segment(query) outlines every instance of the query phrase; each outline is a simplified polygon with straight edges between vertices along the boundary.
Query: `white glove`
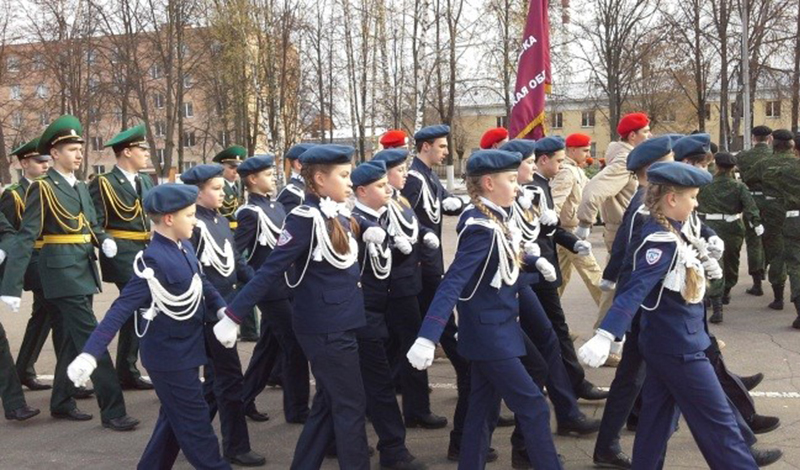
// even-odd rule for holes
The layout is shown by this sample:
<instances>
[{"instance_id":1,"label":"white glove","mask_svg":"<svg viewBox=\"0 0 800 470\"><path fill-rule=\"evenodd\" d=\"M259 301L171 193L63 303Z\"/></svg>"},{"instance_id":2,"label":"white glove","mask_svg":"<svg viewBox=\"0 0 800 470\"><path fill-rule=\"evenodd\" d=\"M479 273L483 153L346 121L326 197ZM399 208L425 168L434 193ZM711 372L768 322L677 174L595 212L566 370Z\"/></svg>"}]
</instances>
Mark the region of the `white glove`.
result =
<instances>
[{"instance_id":1,"label":"white glove","mask_svg":"<svg viewBox=\"0 0 800 470\"><path fill-rule=\"evenodd\" d=\"M69 365L67 371L68 377L77 388L83 387L87 384L93 371L96 369L97 365L96 359L91 355L87 353L80 353Z\"/></svg>"},{"instance_id":2,"label":"white glove","mask_svg":"<svg viewBox=\"0 0 800 470\"><path fill-rule=\"evenodd\" d=\"M1 249L0 250L0 266L6 259L7 255L5 251Z\"/></svg>"},{"instance_id":3,"label":"white glove","mask_svg":"<svg viewBox=\"0 0 800 470\"><path fill-rule=\"evenodd\" d=\"M7 296L0 296L0 300L4 303L16 314L19 310L21 301L21 297Z\"/></svg>"},{"instance_id":4,"label":"white glove","mask_svg":"<svg viewBox=\"0 0 800 470\"><path fill-rule=\"evenodd\" d=\"M616 283L609 280L603 279L602 279L599 285L600 290L605 292L609 292L613 291L616 287Z\"/></svg>"},{"instance_id":5,"label":"white glove","mask_svg":"<svg viewBox=\"0 0 800 470\"><path fill-rule=\"evenodd\" d=\"M558 214L554 210L550 209L545 209L539 217L540 224L550 226L558 224Z\"/></svg>"},{"instance_id":6,"label":"white glove","mask_svg":"<svg viewBox=\"0 0 800 470\"><path fill-rule=\"evenodd\" d=\"M413 367L418 370L425 370L432 365L434 359L435 349L435 344L427 338L418 337L415 342L409 350L407 354L407 358Z\"/></svg>"},{"instance_id":7,"label":"white glove","mask_svg":"<svg viewBox=\"0 0 800 470\"><path fill-rule=\"evenodd\" d=\"M108 258L114 258L116 255L118 250L115 240L111 238L106 238L103 242L101 246L102 251L104 255Z\"/></svg>"},{"instance_id":8,"label":"white glove","mask_svg":"<svg viewBox=\"0 0 800 470\"><path fill-rule=\"evenodd\" d=\"M383 244L386 237L386 233L384 229L379 227L370 227L365 230L362 239L365 243L373 243L379 245Z\"/></svg>"},{"instance_id":9,"label":"white glove","mask_svg":"<svg viewBox=\"0 0 800 470\"><path fill-rule=\"evenodd\" d=\"M225 316L226 318L226 312L225 314L226 308L224 307L222 308L220 308L217 312L217 317L218 321L223 320Z\"/></svg>"},{"instance_id":10,"label":"white glove","mask_svg":"<svg viewBox=\"0 0 800 470\"><path fill-rule=\"evenodd\" d=\"M526 241L523 246L523 251L524 249L525 254L532 256L537 256L537 257L541 256L541 250L539 244L534 241Z\"/></svg>"},{"instance_id":11,"label":"white glove","mask_svg":"<svg viewBox=\"0 0 800 470\"><path fill-rule=\"evenodd\" d=\"M717 260L721 259L725 248L723 240L719 237L715 235L708 239L708 248L709 256Z\"/></svg>"},{"instance_id":12,"label":"white glove","mask_svg":"<svg viewBox=\"0 0 800 470\"><path fill-rule=\"evenodd\" d=\"M535 194L534 192L526 188L520 188L518 197L517 201L520 207L524 210L528 210L532 205Z\"/></svg>"},{"instance_id":13,"label":"white glove","mask_svg":"<svg viewBox=\"0 0 800 470\"><path fill-rule=\"evenodd\" d=\"M442 207L447 211L456 211L460 209L463 205L463 201L458 197L450 196L452 197L445 198L442 202Z\"/></svg>"},{"instance_id":14,"label":"white glove","mask_svg":"<svg viewBox=\"0 0 800 470\"><path fill-rule=\"evenodd\" d=\"M413 247L410 241L407 237L403 236L398 236L394 238L394 247L398 249L402 254L407 255L411 253L413 249Z\"/></svg>"},{"instance_id":15,"label":"white glove","mask_svg":"<svg viewBox=\"0 0 800 470\"><path fill-rule=\"evenodd\" d=\"M587 239L591 232L591 227L578 226L575 231L575 235L579 238L583 240Z\"/></svg>"},{"instance_id":16,"label":"white glove","mask_svg":"<svg viewBox=\"0 0 800 470\"><path fill-rule=\"evenodd\" d=\"M438 249L440 245L440 241L438 237L432 232L427 232L423 237L423 242L425 246L431 249Z\"/></svg>"},{"instance_id":17,"label":"white glove","mask_svg":"<svg viewBox=\"0 0 800 470\"><path fill-rule=\"evenodd\" d=\"M557 273L554 267L546 258L540 257L535 264L536 269L540 272L546 281L551 282L555 281L557 278Z\"/></svg>"},{"instance_id":18,"label":"white glove","mask_svg":"<svg viewBox=\"0 0 800 470\"><path fill-rule=\"evenodd\" d=\"M585 240L581 239L576 242L573 247L573 251L575 251L578 256L587 256L591 255L592 248L591 243Z\"/></svg>"},{"instance_id":19,"label":"white glove","mask_svg":"<svg viewBox=\"0 0 800 470\"><path fill-rule=\"evenodd\" d=\"M712 280L717 279L721 279L723 276L723 272L721 267L717 259L709 258L702 262L702 264L707 278Z\"/></svg>"},{"instance_id":20,"label":"white glove","mask_svg":"<svg viewBox=\"0 0 800 470\"><path fill-rule=\"evenodd\" d=\"M231 319L226 314L225 317L218 322L213 329L214 334L217 339L224 347L229 349L234 347L237 339L239 326Z\"/></svg>"},{"instance_id":21,"label":"white glove","mask_svg":"<svg viewBox=\"0 0 800 470\"><path fill-rule=\"evenodd\" d=\"M597 329L594 336L581 347L578 352L578 356L581 362L590 367L597 368L603 365L606 361L610 352L611 346L615 339L611 333L601 329Z\"/></svg>"},{"instance_id":22,"label":"white glove","mask_svg":"<svg viewBox=\"0 0 800 470\"><path fill-rule=\"evenodd\" d=\"M758 226L754 227L754 231L757 236L762 236L765 230L763 225L759 224Z\"/></svg>"}]
</instances>

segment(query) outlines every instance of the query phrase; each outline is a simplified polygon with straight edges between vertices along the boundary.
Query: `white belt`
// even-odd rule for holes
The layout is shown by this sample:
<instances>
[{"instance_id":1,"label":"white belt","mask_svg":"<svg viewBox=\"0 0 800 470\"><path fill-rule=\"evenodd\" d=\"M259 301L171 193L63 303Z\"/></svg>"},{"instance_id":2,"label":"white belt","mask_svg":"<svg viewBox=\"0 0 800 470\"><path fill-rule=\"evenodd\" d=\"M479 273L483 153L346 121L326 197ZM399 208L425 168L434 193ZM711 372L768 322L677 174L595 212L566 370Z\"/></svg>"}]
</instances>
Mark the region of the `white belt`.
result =
<instances>
[{"instance_id":1,"label":"white belt","mask_svg":"<svg viewBox=\"0 0 800 470\"><path fill-rule=\"evenodd\" d=\"M755 196L762 196L763 194L763 192L761 191L751 191L751 194Z\"/></svg>"},{"instance_id":2,"label":"white belt","mask_svg":"<svg viewBox=\"0 0 800 470\"><path fill-rule=\"evenodd\" d=\"M741 214L732 214L734 215L726 214L702 214L706 220L717 220L721 221L723 220L727 222L733 222L738 220L741 218Z\"/></svg>"},{"instance_id":3,"label":"white belt","mask_svg":"<svg viewBox=\"0 0 800 470\"><path fill-rule=\"evenodd\" d=\"M800 210L792 210L786 212L786 216L787 218L800 217Z\"/></svg>"},{"instance_id":4,"label":"white belt","mask_svg":"<svg viewBox=\"0 0 800 470\"><path fill-rule=\"evenodd\" d=\"M778 198L771 196L765 196L765 200L775 200Z\"/></svg>"}]
</instances>

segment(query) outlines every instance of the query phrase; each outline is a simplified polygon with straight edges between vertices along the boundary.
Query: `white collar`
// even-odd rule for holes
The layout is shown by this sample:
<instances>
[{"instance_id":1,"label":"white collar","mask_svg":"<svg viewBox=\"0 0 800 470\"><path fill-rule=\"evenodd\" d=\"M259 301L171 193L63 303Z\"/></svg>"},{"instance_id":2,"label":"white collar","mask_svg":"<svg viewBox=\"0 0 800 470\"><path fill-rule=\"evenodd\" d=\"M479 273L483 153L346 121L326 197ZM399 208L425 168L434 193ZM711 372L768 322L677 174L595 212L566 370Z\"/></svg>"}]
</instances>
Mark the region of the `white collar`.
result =
<instances>
[{"instance_id":1,"label":"white collar","mask_svg":"<svg viewBox=\"0 0 800 470\"><path fill-rule=\"evenodd\" d=\"M115 165L117 169L119 169L128 180L131 184L131 185L135 187L135 179L139 176L135 173L132 173L124 169L118 165Z\"/></svg>"},{"instance_id":2,"label":"white collar","mask_svg":"<svg viewBox=\"0 0 800 470\"><path fill-rule=\"evenodd\" d=\"M499 206L494 203L488 199L482 196L478 197L482 203L489 208L493 209L501 213L503 217L502 221L505 221L508 217L506 210Z\"/></svg>"},{"instance_id":3,"label":"white collar","mask_svg":"<svg viewBox=\"0 0 800 470\"><path fill-rule=\"evenodd\" d=\"M545 180L548 181L551 179L549 178L548 178L543 175L539 172L538 171L534 171L534 175L538 175Z\"/></svg>"},{"instance_id":4,"label":"white collar","mask_svg":"<svg viewBox=\"0 0 800 470\"><path fill-rule=\"evenodd\" d=\"M74 173L65 174L54 168L54 170L64 178L71 186L75 186L77 179Z\"/></svg>"},{"instance_id":5,"label":"white collar","mask_svg":"<svg viewBox=\"0 0 800 470\"><path fill-rule=\"evenodd\" d=\"M290 179L296 179L304 183L305 182L303 176L302 178L301 174L293 170L292 170Z\"/></svg>"},{"instance_id":6,"label":"white collar","mask_svg":"<svg viewBox=\"0 0 800 470\"><path fill-rule=\"evenodd\" d=\"M228 186L232 188L235 188L236 181L232 182L226 179L224 179Z\"/></svg>"},{"instance_id":7,"label":"white collar","mask_svg":"<svg viewBox=\"0 0 800 470\"><path fill-rule=\"evenodd\" d=\"M355 207L363 212L376 218L380 218L381 216L387 209L385 205L383 206L377 211L369 207L357 200L355 202Z\"/></svg>"},{"instance_id":8,"label":"white collar","mask_svg":"<svg viewBox=\"0 0 800 470\"><path fill-rule=\"evenodd\" d=\"M27 176L23 176L23 179L27 181L30 184L34 181L32 180L31 179L26 177Z\"/></svg>"}]
</instances>

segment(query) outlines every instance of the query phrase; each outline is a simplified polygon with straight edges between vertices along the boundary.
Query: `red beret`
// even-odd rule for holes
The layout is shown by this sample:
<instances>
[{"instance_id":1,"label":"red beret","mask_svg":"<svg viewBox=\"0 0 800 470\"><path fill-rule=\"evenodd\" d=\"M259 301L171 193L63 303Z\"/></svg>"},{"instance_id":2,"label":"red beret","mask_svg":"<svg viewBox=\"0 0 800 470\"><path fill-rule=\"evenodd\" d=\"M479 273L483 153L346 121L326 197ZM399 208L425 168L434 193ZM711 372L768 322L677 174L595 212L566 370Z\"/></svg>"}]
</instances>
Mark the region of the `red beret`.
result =
<instances>
[{"instance_id":1,"label":"red beret","mask_svg":"<svg viewBox=\"0 0 800 470\"><path fill-rule=\"evenodd\" d=\"M637 131L649 125L650 121L646 114L642 113L632 113L624 115L620 120L616 130L621 137L626 137L631 132Z\"/></svg>"},{"instance_id":2,"label":"red beret","mask_svg":"<svg viewBox=\"0 0 800 470\"><path fill-rule=\"evenodd\" d=\"M480 144L481 149L490 149L494 145L508 138L508 130L502 127L498 127L487 130L483 135L481 139Z\"/></svg>"},{"instance_id":3,"label":"red beret","mask_svg":"<svg viewBox=\"0 0 800 470\"><path fill-rule=\"evenodd\" d=\"M407 136L405 132L401 130L388 130L380 139L380 144L385 148L393 148L405 146L408 140Z\"/></svg>"},{"instance_id":4,"label":"red beret","mask_svg":"<svg viewBox=\"0 0 800 470\"><path fill-rule=\"evenodd\" d=\"M566 147L585 147L590 146L591 142L591 137L585 134L578 133L574 133L567 137L565 143Z\"/></svg>"}]
</instances>

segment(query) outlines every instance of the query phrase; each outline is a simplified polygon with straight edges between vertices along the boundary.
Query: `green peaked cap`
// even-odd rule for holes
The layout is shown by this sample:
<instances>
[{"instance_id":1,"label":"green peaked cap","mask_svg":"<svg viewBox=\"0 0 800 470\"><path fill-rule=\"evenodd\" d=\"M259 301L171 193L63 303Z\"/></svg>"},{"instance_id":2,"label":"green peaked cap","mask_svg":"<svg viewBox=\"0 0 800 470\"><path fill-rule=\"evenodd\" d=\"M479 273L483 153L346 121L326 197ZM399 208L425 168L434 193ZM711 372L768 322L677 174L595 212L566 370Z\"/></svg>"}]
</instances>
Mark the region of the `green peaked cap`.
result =
<instances>
[{"instance_id":1,"label":"green peaked cap","mask_svg":"<svg viewBox=\"0 0 800 470\"><path fill-rule=\"evenodd\" d=\"M38 156L39 154L38 150L37 150L40 138L37 137L32 140L20 146L12 151L10 155L17 156L20 160L34 156Z\"/></svg>"},{"instance_id":2,"label":"green peaked cap","mask_svg":"<svg viewBox=\"0 0 800 470\"><path fill-rule=\"evenodd\" d=\"M243 147L238 145L234 145L227 148L216 154L213 160L216 163L241 163L247 156L247 150Z\"/></svg>"},{"instance_id":3,"label":"green peaked cap","mask_svg":"<svg viewBox=\"0 0 800 470\"><path fill-rule=\"evenodd\" d=\"M62 115L51 123L40 136L38 146L38 153L45 155L49 155L51 148L55 145L61 143L83 143L82 132L82 125L76 117L71 115Z\"/></svg>"},{"instance_id":4,"label":"green peaked cap","mask_svg":"<svg viewBox=\"0 0 800 470\"><path fill-rule=\"evenodd\" d=\"M146 138L146 132L144 124L141 124L125 130L117 134L103 145L105 148L112 147L116 153L117 152L125 148L134 147L149 148Z\"/></svg>"}]
</instances>

